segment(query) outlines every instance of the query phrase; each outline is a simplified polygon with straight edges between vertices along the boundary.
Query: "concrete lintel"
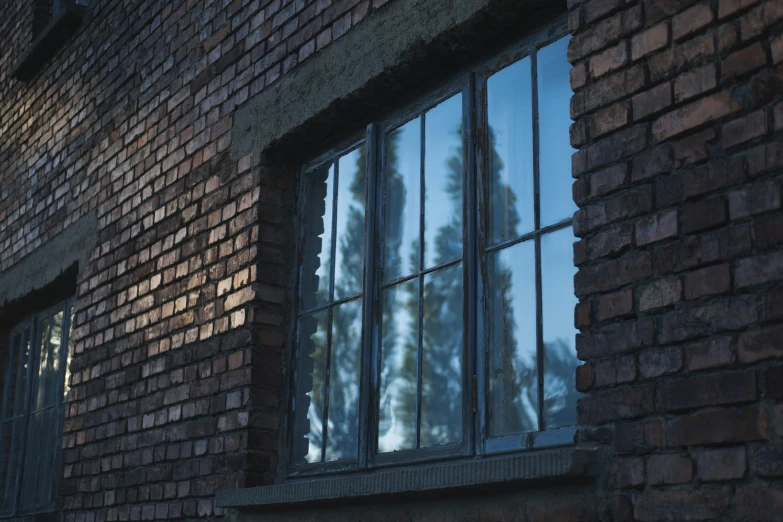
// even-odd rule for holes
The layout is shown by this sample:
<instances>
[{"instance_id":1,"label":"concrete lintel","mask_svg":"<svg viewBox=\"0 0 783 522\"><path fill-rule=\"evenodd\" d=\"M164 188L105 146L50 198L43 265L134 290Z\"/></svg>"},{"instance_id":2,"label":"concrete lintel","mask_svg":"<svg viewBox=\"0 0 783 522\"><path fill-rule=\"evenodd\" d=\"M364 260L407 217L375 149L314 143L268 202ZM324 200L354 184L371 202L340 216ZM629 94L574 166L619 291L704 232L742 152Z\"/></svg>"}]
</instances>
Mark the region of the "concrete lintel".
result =
<instances>
[{"instance_id":1,"label":"concrete lintel","mask_svg":"<svg viewBox=\"0 0 783 522\"><path fill-rule=\"evenodd\" d=\"M317 127L327 136L326 127L335 120L344 119L347 111L339 109L340 104L350 100L359 101L351 104L356 108L363 103L377 105L387 85L379 88L373 83L394 84L394 75L389 71L432 69L433 63L427 64L424 55L428 48L448 42L448 46L464 47L463 51L472 49L471 40L481 38L484 31L476 28L494 28L500 31L538 9L552 9L553 5L545 0L398 0L371 15L343 36L312 56L240 106L235 114L232 134L231 155L235 160L249 154L258 161L264 152L283 138L298 133L308 136L303 127L315 118L331 115L323 126Z\"/></svg>"},{"instance_id":2,"label":"concrete lintel","mask_svg":"<svg viewBox=\"0 0 783 522\"><path fill-rule=\"evenodd\" d=\"M424 465L408 468L304 480L277 485L217 492L216 503L217 507L257 511L265 506L270 507L340 499L416 493L437 490L481 486L503 483L561 478L594 477L599 450L593 447L567 447L551 450L512 454L480 459Z\"/></svg>"}]
</instances>

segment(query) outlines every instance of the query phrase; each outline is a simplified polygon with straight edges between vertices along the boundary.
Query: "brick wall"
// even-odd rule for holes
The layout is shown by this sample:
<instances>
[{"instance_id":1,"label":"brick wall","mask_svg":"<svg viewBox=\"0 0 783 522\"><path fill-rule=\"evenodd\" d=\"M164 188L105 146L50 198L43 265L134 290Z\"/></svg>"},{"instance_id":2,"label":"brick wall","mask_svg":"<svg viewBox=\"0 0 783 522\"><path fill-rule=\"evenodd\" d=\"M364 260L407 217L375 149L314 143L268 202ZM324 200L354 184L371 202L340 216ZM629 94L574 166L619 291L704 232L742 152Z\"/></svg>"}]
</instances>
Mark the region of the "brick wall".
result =
<instances>
[{"instance_id":1,"label":"brick wall","mask_svg":"<svg viewBox=\"0 0 783 522\"><path fill-rule=\"evenodd\" d=\"M33 3L3 2L0 12L0 269L4 273L83 215L98 214L98 245L79 272L73 372L64 443L63 518L67 522L223 518L213 503L215 490L272 483L276 478L287 376L286 341L294 178L229 154L235 108L382 8L388 0L92 1L82 28L29 84L10 77L11 68L32 39ZM596 508L553 495L528 518L628 520L774 520L783 503L780 486L783 421L780 320L783 316L780 185L783 168L783 4L778 0L570 1L573 118L576 233L578 353L585 363L577 372L578 387L586 393L579 407L582 443L604 445L609 454L596 495Z\"/></svg>"},{"instance_id":2,"label":"brick wall","mask_svg":"<svg viewBox=\"0 0 783 522\"><path fill-rule=\"evenodd\" d=\"M572 142L581 150L573 157L574 197L580 208L573 223L580 239L575 247L578 338L577 350L585 364L578 370L579 387L587 393L578 408L585 436L613 436L607 469L611 520L778 520L783 502L783 490L774 481L783 477L783 413L781 381L781 280L783 264L780 186L783 172L783 2L744 0L650 0L642 2L592 0L570 3L570 26L574 34L569 51L572 68Z\"/></svg>"},{"instance_id":3,"label":"brick wall","mask_svg":"<svg viewBox=\"0 0 783 522\"><path fill-rule=\"evenodd\" d=\"M291 179L251 163L250 157L232 159L229 154L234 108L340 36L385 2L381 0L128 1L90 0L87 17L78 32L28 84L11 78L11 69L33 39L33 2L3 2L0 11L0 269L5 272L90 210L98 214L98 246L78 275L72 385L64 436L63 520L78 521L222 518L213 503L215 490L269 483L276 477L278 436L284 400L283 353L292 215Z\"/></svg>"}]
</instances>

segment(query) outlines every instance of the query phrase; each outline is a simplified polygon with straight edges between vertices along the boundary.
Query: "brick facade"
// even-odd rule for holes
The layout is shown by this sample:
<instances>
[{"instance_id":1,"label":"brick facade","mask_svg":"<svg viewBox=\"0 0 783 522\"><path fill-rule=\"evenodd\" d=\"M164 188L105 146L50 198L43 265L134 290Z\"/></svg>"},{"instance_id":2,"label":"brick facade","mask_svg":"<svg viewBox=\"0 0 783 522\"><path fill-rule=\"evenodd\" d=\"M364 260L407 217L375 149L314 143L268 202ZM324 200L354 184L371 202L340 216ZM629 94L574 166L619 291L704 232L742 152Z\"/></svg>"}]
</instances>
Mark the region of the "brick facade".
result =
<instances>
[{"instance_id":1,"label":"brick facade","mask_svg":"<svg viewBox=\"0 0 783 522\"><path fill-rule=\"evenodd\" d=\"M70 521L229 519L215 503L216 491L279 483L284 469L286 406L288 402L295 169L272 167L260 154L235 154L238 109L373 17L381 17L397 0L237 0L91 1L80 29L29 83L12 78L11 69L32 41L36 2L4 2L0 13L0 276L21 266L79 220L95 216L95 247L78 266L73 360L63 443L62 520ZM577 369L579 444L600 449L597 479L577 484L550 482L505 491L429 504L427 498L410 500L410 510L392 505L383 517L458 520L781 520L783 509L783 353L780 322L783 317L783 213L780 194L783 169L783 3L779 0L571 0L557 7L568 16L572 90L573 197L579 208L574 218L577 349L584 364ZM535 18L537 2L492 0L499 8ZM342 507L333 518L382 519L378 510ZM295 515L277 512L279 519L315 519L317 511ZM0 295L4 315L19 302Z\"/></svg>"}]
</instances>

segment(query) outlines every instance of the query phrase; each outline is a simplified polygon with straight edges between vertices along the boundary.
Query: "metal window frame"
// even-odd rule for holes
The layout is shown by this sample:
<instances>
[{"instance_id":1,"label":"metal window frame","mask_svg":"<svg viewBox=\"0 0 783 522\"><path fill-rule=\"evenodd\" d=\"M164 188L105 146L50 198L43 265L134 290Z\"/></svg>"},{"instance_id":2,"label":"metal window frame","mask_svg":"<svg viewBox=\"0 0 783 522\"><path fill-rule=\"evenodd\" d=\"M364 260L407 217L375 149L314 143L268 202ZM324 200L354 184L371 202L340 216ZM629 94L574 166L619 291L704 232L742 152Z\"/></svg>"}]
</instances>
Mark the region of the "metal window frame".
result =
<instances>
[{"instance_id":1,"label":"metal window frame","mask_svg":"<svg viewBox=\"0 0 783 522\"><path fill-rule=\"evenodd\" d=\"M62 397L65 385L64 378L69 357L70 335L74 298L68 298L45 310L28 316L18 323L9 333L11 340L18 333L22 333L24 343L24 332L28 331L28 339L30 343L30 349L27 355L27 376L23 391L16 389L13 393L22 393L24 397L23 414L17 418L23 418L23 426L20 443L20 462L17 467L15 480L6 483L6 488L15 487L14 498L10 513L2 517L25 516L55 511L57 507L57 489L60 478L57 474L61 464L61 442L63 428L61 420L65 411L66 400ZM28 469L27 450L29 443L29 427L33 414L50 409L55 411L56 427L51 433L52 452L49 469L51 474L47 479L46 498L27 508L22 506L22 482L26 473L37 471ZM47 406L33 412L32 397L40 382L39 377L32 370L37 367L36 359L40 359L40 353L43 348L43 341L40 330L43 319L52 317L60 311L64 312L61 327L61 341L55 398L52 406ZM3 391L3 409L0 422L4 422L6 401L9 391L10 378L6 377L6 385ZM0 431L0 448L7 443ZM12 434L10 444L14 443L16 434ZM10 363L6 375L12 371Z\"/></svg>"},{"instance_id":2,"label":"metal window frame","mask_svg":"<svg viewBox=\"0 0 783 522\"><path fill-rule=\"evenodd\" d=\"M413 465L418 463L574 444L577 427L546 429L492 439L487 437L488 393L486 311L479 306L486 301L487 287L485 261L489 254L528 240L535 243L535 268L538 378L538 417L543 419L543 337L541 259L541 237L570 227L570 218L541 227L537 79L537 51L567 35L567 18L561 16L490 59L472 65L431 91L367 127L363 139L367 149L367 174L365 220L365 252L363 297L362 370L360 387L358 459L304 464L294 462L288 454L286 480L345 472L357 472L387 467ZM464 286L463 385L463 441L456 447L443 446L379 454L377 446L380 395L381 289L419 278L419 312L421 316L421 280L424 275L462 263ZM456 260L426 269L421 261L418 271L385 283L382 279L384 220L385 140L387 133L420 116L422 120L421 139L421 183L424 179L425 112L458 92L463 96L463 256ZM531 55L532 78L534 181L534 230L519 237L488 247L486 241L487 163L486 81L493 73ZM298 372L298 339L299 319L317 309L326 309L355 298L351 297L302 312L299 308L302 288L299 260L305 235L304 178L313 169L359 146L354 136L301 167L299 175L296 233L296 295L292 308L294 319L290 338L293 344L291 365L294 369L289 403L286 448L293 449L296 443L296 408ZM417 386L417 447L420 429L419 417L421 382ZM421 339L417 358L421 368ZM338 238L332 237L332 251ZM422 204L420 210L424 220L424 208ZM330 288L335 284L332 274Z\"/></svg>"}]
</instances>

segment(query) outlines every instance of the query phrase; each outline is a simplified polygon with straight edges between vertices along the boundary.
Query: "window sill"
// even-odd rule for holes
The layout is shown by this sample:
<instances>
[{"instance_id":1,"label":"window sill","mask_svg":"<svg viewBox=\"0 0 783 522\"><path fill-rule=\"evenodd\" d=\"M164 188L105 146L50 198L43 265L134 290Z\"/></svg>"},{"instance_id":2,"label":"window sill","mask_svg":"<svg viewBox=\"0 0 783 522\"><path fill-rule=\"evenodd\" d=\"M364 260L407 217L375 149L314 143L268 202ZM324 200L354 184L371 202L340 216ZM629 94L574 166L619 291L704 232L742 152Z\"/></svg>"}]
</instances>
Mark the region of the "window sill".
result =
<instances>
[{"instance_id":1,"label":"window sill","mask_svg":"<svg viewBox=\"0 0 783 522\"><path fill-rule=\"evenodd\" d=\"M221 508L248 509L257 510L261 508L349 498L364 498L385 495L395 495L514 482L562 478L595 477L595 465L598 457L598 447L568 447L553 450L519 453L471 460L428 465L409 468L299 481L277 485L217 492L216 505Z\"/></svg>"},{"instance_id":2,"label":"window sill","mask_svg":"<svg viewBox=\"0 0 783 522\"><path fill-rule=\"evenodd\" d=\"M23 81L29 81L76 30L80 24L86 11L86 7L82 5L68 5L55 15L47 26L33 42L14 67L11 75Z\"/></svg>"}]
</instances>

